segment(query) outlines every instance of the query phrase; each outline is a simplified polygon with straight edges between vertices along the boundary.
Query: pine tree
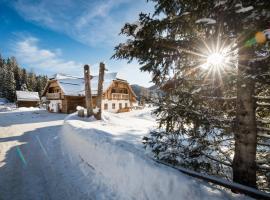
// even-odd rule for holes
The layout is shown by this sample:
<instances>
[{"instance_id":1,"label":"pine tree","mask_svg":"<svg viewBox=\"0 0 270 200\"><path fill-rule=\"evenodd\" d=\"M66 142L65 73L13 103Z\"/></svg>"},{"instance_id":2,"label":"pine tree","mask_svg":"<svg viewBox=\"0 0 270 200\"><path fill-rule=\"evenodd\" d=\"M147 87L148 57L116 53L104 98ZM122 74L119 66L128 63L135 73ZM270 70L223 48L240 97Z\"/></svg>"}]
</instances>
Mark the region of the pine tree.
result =
<instances>
[{"instance_id":1,"label":"pine tree","mask_svg":"<svg viewBox=\"0 0 270 200\"><path fill-rule=\"evenodd\" d=\"M25 69L20 67L17 62L15 57L7 58L7 60L2 59L1 54L0 57L0 97L8 98L11 102L15 100L15 91L18 90L28 91L28 90L32 91L36 91L41 95L42 91L44 88L47 82L47 76L38 75L38 77L32 70L29 74Z\"/></svg>"},{"instance_id":2,"label":"pine tree","mask_svg":"<svg viewBox=\"0 0 270 200\"><path fill-rule=\"evenodd\" d=\"M28 75L27 84L29 91L35 91L36 85L37 84L36 81L36 76L34 72L32 70Z\"/></svg>"},{"instance_id":3,"label":"pine tree","mask_svg":"<svg viewBox=\"0 0 270 200\"><path fill-rule=\"evenodd\" d=\"M28 85L27 87L28 79L28 75L25 69L23 68L21 71L21 86L20 90L27 91L28 91Z\"/></svg>"},{"instance_id":4,"label":"pine tree","mask_svg":"<svg viewBox=\"0 0 270 200\"><path fill-rule=\"evenodd\" d=\"M22 73L21 75L21 70L17 63L16 59L15 57L11 57L11 64L13 65L12 69L13 67L14 80L15 78L16 86L16 90L20 90L21 86L22 82L21 84L21 80L22 78L21 77Z\"/></svg>"},{"instance_id":5,"label":"pine tree","mask_svg":"<svg viewBox=\"0 0 270 200\"><path fill-rule=\"evenodd\" d=\"M171 162L177 162L182 159L184 164L190 161L194 161L193 166L210 170L213 174L215 167L210 160L216 162L218 167L232 167L234 181L256 188L256 172L259 165L256 161L257 138L256 103L254 96L258 95L257 91L265 92L265 86L269 77L269 46L255 42L252 46L249 41L257 32L266 29L269 18L270 2L261 0L230 1L206 0L193 1L181 0L152 0L156 3L154 15L140 14L139 21L133 24L127 23L120 32L129 38L126 43L118 44L114 58L133 60L137 59L142 66L141 70L151 72L153 76L153 82L162 87L171 81L175 83L160 101L156 112L161 125L167 131L158 133L154 131L152 139L146 138L145 142L155 147L154 151L159 157ZM212 66L208 71L204 69L202 61L206 63L205 54L211 52L213 53L219 49L230 58L228 66L219 69ZM230 158L234 153L234 160Z\"/></svg>"},{"instance_id":6,"label":"pine tree","mask_svg":"<svg viewBox=\"0 0 270 200\"><path fill-rule=\"evenodd\" d=\"M13 67L14 67L12 62L11 59L8 58L6 64L6 74L4 78L5 83L4 86L4 95L8 100L13 101L15 100L15 96L16 82L14 78L14 74L13 71L14 71Z\"/></svg>"},{"instance_id":7,"label":"pine tree","mask_svg":"<svg viewBox=\"0 0 270 200\"><path fill-rule=\"evenodd\" d=\"M6 71L4 68L5 68L5 63L2 57L1 56L0 54L0 97L4 97L4 86L3 88L4 84L4 79Z\"/></svg>"}]
</instances>

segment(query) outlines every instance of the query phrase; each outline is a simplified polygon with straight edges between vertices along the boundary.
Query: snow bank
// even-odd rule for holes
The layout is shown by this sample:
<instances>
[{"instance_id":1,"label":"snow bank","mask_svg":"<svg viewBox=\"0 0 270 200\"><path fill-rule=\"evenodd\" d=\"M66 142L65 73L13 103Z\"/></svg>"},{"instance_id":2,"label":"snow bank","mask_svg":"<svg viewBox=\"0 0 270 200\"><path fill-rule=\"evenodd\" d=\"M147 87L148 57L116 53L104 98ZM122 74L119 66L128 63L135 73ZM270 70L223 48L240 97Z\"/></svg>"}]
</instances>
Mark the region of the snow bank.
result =
<instances>
[{"instance_id":1,"label":"snow bank","mask_svg":"<svg viewBox=\"0 0 270 200\"><path fill-rule=\"evenodd\" d=\"M138 112L121 115L118 115L118 121L116 114L105 114L104 120L98 121L89 120L89 122L83 121L73 114L66 119L62 130L61 137L63 151L70 157L71 162L77 166L83 171L84 175L89 177L93 182L91 188L101 188L105 185L107 189L102 191L102 195L97 195L96 199L107 199L108 195L112 199L169 199L218 199L222 198L231 199L232 197L225 193L211 187L205 183L200 183L194 179L184 175L173 169L156 163L144 154L143 150L139 148L133 143L128 142L119 138L117 133L118 129L123 131L125 126L136 124L136 117L147 118L149 115ZM113 129L106 130L106 126L110 127L110 123L114 124L117 122L123 122ZM126 132L127 135L132 132ZM131 121L132 116L134 120Z\"/></svg>"},{"instance_id":2,"label":"snow bank","mask_svg":"<svg viewBox=\"0 0 270 200\"><path fill-rule=\"evenodd\" d=\"M6 104L1 105L0 103L0 112L23 112L32 111L45 110L38 107L21 107L17 108L16 105L17 104L11 103L8 103Z\"/></svg>"},{"instance_id":3,"label":"snow bank","mask_svg":"<svg viewBox=\"0 0 270 200\"><path fill-rule=\"evenodd\" d=\"M20 107L16 109L19 111L36 111L41 109L38 107Z\"/></svg>"},{"instance_id":4,"label":"snow bank","mask_svg":"<svg viewBox=\"0 0 270 200\"><path fill-rule=\"evenodd\" d=\"M16 105L12 103L0 103L0 112L6 112L11 111L16 109Z\"/></svg>"}]
</instances>

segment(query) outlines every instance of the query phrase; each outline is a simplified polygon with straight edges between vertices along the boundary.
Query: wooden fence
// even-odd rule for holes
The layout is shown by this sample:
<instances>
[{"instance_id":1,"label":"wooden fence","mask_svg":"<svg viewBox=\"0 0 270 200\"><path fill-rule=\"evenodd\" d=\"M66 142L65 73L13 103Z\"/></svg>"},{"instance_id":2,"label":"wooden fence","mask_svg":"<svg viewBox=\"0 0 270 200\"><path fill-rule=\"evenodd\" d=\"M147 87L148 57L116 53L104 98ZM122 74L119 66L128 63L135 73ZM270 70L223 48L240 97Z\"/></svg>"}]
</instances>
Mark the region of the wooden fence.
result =
<instances>
[{"instance_id":1,"label":"wooden fence","mask_svg":"<svg viewBox=\"0 0 270 200\"><path fill-rule=\"evenodd\" d=\"M153 160L163 165L165 165L173 168L183 173L196 178L206 181L210 183L214 183L215 184L243 194L245 194L257 199L270 200L270 194L268 193L263 192L259 190L246 186L236 183L225 180L215 177L199 173L192 170L186 169L182 167L177 167L159 160Z\"/></svg>"}]
</instances>

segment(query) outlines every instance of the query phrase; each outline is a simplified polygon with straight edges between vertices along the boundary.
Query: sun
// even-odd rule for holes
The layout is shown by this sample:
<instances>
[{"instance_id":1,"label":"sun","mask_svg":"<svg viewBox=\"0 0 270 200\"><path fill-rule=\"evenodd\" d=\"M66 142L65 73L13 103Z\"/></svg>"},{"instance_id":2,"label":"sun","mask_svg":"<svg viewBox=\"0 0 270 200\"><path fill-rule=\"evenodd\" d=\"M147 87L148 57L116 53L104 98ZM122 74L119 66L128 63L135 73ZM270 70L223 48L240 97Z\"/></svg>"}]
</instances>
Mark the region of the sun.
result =
<instances>
[{"instance_id":1,"label":"sun","mask_svg":"<svg viewBox=\"0 0 270 200\"><path fill-rule=\"evenodd\" d=\"M210 52L210 53L206 55L204 59L202 59L203 61L201 65L201 69L202 68L205 70L211 70L215 69L216 70L224 68L226 64L227 63L228 57L220 52Z\"/></svg>"},{"instance_id":2,"label":"sun","mask_svg":"<svg viewBox=\"0 0 270 200\"><path fill-rule=\"evenodd\" d=\"M198 45L193 47L193 50L181 48L177 49L181 52L184 52L191 55L194 60L191 61L196 65L192 65L190 72L197 71L197 76L206 80L207 81L212 81L217 84L217 80L222 82L222 78L224 74L233 75L237 73L239 56L238 54L239 48L236 40L222 39L220 34L216 39L212 39L206 40L201 37Z\"/></svg>"},{"instance_id":3,"label":"sun","mask_svg":"<svg viewBox=\"0 0 270 200\"><path fill-rule=\"evenodd\" d=\"M202 47L200 55L201 55L199 61L200 59L201 64L199 65L202 70L202 75L204 75L207 79L211 78L215 79L217 78L221 79L221 75L225 73L234 73L237 68L238 64L237 59L238 61L238 51L233 49L233 43L229 44L223 43L221 43L219 39L218 42L214 45L208 45L205 41L204 43L204 47Z\"/></svg>"},{"instance_id":4,"label":"sun","mask_svg":"<svg viewBox=\"0 0 270 200\"><path fill-rule=\"evenodd\" d=\"M207 59L207 63L209 66L212 65L221 65L225 62L225 58L222 54L218 53L213 53L209 55L208 55Z\"/></svg>"}]
</instances>

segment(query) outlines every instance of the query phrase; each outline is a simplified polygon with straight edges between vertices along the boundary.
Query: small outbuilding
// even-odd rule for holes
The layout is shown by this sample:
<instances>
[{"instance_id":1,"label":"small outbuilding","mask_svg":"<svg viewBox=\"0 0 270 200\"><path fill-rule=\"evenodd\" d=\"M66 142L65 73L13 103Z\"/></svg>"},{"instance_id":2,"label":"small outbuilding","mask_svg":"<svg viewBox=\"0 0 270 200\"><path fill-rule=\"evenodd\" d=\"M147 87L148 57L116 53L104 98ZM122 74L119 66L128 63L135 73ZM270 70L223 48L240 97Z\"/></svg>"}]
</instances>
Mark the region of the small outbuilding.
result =
<instances>
[{"instance_id":1,"label":"small outbuilding","mask_svg":"<svg viewBox=\"0 0 270 200\"><path fill-rule=\"evenodd\" d=\"M40 103L40 98L38 92L22 91L16 91L16 99L17 99L16 103L17 107L38 107Z\"/></svg>"}]
</instances>

